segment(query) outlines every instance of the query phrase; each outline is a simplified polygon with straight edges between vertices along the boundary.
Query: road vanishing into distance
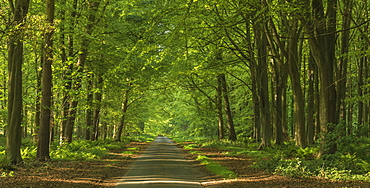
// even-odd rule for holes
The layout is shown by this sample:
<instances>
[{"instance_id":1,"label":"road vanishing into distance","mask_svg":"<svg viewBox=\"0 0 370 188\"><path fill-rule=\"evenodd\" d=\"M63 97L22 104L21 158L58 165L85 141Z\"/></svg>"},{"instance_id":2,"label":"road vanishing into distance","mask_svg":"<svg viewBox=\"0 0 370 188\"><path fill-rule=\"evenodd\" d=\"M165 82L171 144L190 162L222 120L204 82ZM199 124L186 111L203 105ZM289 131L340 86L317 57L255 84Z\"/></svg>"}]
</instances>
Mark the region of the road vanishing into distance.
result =
<instances>
[{"instance_id":1,"label":"road vanishing into distance","mask_svg":"<svg viewBox=\"0 0 370 188\"><path fill-rule=\"evenodd\" d=\"M200 181L195 170L191 168L190 161L186 160L183 153L176 145L173 141L166 137L158 136L136 161L133 162L129 170L117 184L117 188L170 188L180 188L184 187L189 188L202 188Z\"/></svg>"}]
</instances>

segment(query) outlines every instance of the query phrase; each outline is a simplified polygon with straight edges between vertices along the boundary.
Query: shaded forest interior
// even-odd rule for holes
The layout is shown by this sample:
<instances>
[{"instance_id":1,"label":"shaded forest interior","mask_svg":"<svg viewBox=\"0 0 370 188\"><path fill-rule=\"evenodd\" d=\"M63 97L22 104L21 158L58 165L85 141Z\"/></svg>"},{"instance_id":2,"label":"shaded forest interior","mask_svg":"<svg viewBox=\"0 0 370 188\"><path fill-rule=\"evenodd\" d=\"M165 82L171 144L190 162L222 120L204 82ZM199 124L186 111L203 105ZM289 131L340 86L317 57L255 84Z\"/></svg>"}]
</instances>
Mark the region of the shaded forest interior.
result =
<instances>
[{"instance_id":1,"label":"shaded forest interior","mask_svg":"<svg viewBox=\"0 0 370 188\"><path fill-rule=\"evenodd\" d=\"M370 1L338 0L231 0L226 1L196 0L135 0L131 1L117 0L33 0L0 1L0 66L0 122L0 132L6 140L0 151L4 163L18 164L25 160L24 151L28 143L34 143L35 152L32 159L48 161L52 158L50 154L57 145L71 144L75 141L88 140L92 141L109 140L124 142L133 136L145 133L156 135L162 134L184 139L205 140L219 140L219 144L236 144L282 154L280 168L286 169L285 163L295 164L294 157L309 161L332 161L327 170L350 174L353 180L370 180L370 105L369 101L370 77L369 67L370 51ZM339 161L347 161L348 166Z\"/></svg>"}]
</instances>

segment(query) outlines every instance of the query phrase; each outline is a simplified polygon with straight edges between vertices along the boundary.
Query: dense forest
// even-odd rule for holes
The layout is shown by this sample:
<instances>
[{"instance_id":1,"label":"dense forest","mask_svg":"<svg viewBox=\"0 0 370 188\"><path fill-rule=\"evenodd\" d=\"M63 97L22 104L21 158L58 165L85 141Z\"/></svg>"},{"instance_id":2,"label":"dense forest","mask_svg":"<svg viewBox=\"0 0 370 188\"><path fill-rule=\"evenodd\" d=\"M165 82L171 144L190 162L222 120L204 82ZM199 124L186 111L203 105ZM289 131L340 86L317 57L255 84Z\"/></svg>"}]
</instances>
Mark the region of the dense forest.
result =
<instances>
[{"instance_id":1,"label":"dense forest","mask_svg":"<svg viewBox=\"0 0 370 188\"><path fill-rule=\"evenodd\" d=\"M185 0L62 0L58 1L50 0L0 0L0 62L1 70L0 131L6 138L5 152L8 160L15 165L23 160L20 151L22 138L32 138L37 144L37 160L50 160L49 147L52 142L63 144L79 139L94 140L113 139L120 142L125 136L142 133L183 136L259 143L257 147L262 149L294 142L297 147L304 148L312 146L318 147L318 158L338 152L354 152L350 143L359 143L370 136L369 70L370 50L370 2L349 0Z\"/></svg>"}]
</instances>

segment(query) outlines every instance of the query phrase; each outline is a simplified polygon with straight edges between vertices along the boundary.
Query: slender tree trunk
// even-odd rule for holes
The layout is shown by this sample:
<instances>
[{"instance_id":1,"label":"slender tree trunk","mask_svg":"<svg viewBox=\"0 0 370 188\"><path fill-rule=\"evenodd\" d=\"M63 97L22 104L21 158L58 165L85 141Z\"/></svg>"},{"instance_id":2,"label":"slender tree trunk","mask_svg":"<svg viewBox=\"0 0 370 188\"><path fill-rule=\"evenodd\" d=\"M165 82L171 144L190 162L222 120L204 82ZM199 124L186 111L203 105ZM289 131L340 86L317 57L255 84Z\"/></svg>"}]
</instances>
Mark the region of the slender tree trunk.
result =
<instances>
[{"instance_id":1,"label":"slender tree trunk","mask_svg":"<svg viewBox=\"0 0 370 188\"><path fill-rule=\"evenodd\" d=\"M124 94L124 97L122 105L122 112L120 122L116 130L115 135L115 140L116 142L120 142L121 140L121 138L125 123L126 114L128 106L128 99L129 91L131 90L126 90Z\"/></svg>"},{"instance_id":2,"label":"slender tree trunk","mask_svg":"<svg viewBox=\"0 0 370 188\"><path fill-rule=\"evenodd\" d=\"M284 144L284 125L286 125L286 117L285 119L286 113L286 106L285 102L286 92L285 93L286 87L287 79L284 72L282 71L280 66L276 63L274 63L275 78L274 83L275 81L275 108L276 114L275 121L275 144L280 145Z\"/></svg>"},{"instance_id":3,"label":"slender tree trunk","mask_svg":"<svg viewBox=\"0 0 370 188\"><path fill-rule=\"evenodd\" d=\"M87 102L86 111L86 118L85 135L85 139L88 140L94 140L93 135L93 105L94 95L92 89L93 91L93 85L92 81L93 77L92 75L89 75L86 77L87 81L87 93L86 104Z\"/></svg>"},{"instance_id":4,"label":"slender tree trunk","mask_svg":"<svg viewBox=\"0 0 370 188\"><path fill-rule=\"evenodd\" d=\"M62 103L63 109L62 114L63 118L61 128L60 145L64 142L68 142L68 138L72 138L72 134L70 130L74 131L73 130L73 127L68 127L72 125L68 122L75 121L69 118L75 118L68 115L72 111L71 106L72 102L71 101L71 94L69 94L72 89L72 77L73 67L74 69L73 63L68 62L67 66L67 70L65 70L63 77L66 81L64 87L65 90L63 99ZM68 53L68 57L72 58L74 55L74 39L75 19L77 15L78 0L73 0L72 9L70 16L71 23L69 28L69 34L67 39L68 41ZM65 56L65 61L67 61L67 57L65 53L64 58ZM63 57L62 60L63 62Z\"/></svg>"},{"instance_id":5,"label":"slender tree trunk","mask_svg":"<svg viewBox=\"0 0 370 188\"><path fill-rule=\"evenodd\" d=\"M218 126L218 138L220 139L224 139L224 123L222 109L222 88L221 90L222 85L222 81L219 75L217 78L217 80L218 84L217 89L216 104L217 108Z\"/></svg>"},{"instance_id":6,"label":"slender tree trunk","mask_svg":"<svg viewBox=\"0 0 370 188\"><path fill-rule=\"evenodd\" d=\"M101 139L105 140L108 136L108 128L107 123L103 122L102 125L101 129L101 133L100 136L101 134Z\"/></svg>"},{"instance_id":7,"label":"slender tree trunk","mask_svg":"<svg viewBox=\"0 0 370 188\"><path fill-rule=\"evenodd\" d=\"M36 143L38 143L38 134L40 125L41 107L41 97L42 93L41 89L42 71L39 71L40 68L42 68L44 60L43 51L43 45L41 45L41 47L40 52L36 52L34 56L38 56L40 53L40 60L39 62L37 57L35 60L35 67L37 87L36 90L35 109L34 123L35 123L34 131L33 136L33 141Z\"/></svg>"},{"instance_id":8,"label":"slender tree trunk","mask_svg":"<svg viewBox=\"0 0 370 188\"><path fill-rule=\"evenodd\" d=\"M315 75L314 73L314 78L315 98L314 96L315 103L314 101L315 106L314 106L316 114L315 121L315 133L314 140L318 140L320 135L321 135L321 131L320 116L320 97L319 90L320 92L319 81L319 76L318 71L317 64L315 64L314 69ZM312 54L311 57L313 58Z\"/></svg>"},{"instance_id":9,"label":"slender tree trunk","mask_svg":"<svg viewBox=\"0 0 370 188\"><path fill-rule=\"evenodd\" d=\"M315 80L314 78L316 73L315 72L314 66L315 66L312 56L309 57L308 68L308 79L307 108L307 142L308 144L312 144L314 143L315 129L315 123L314 119L315 109L315 90L314 83L315 85Z\"/></svg>"},{"instance_id":10,"label":"slender tree trunk","mask_svg":"<svg viewBox=\"0 0 370 188\"><path fill-rule=\"evenodd\" d=\"M6 155L8 160L13 164L19 164L22 160L20 152L21 140L21 135L22 131L21 127L22 117L22 76L23 54L23 39L22 26L25 18L28 12L29 4L29 0L17 0L13 5L13 1L9 1L11 10L13 15L12 22L13 31L10 33L8 47L8 72L9 76L8 93L8 124L6 128Z\"/></svg>"},{"instance_id":11,"label":"slender tree trunk","mask_svg":"<svg viewBox=\"0 0 370 188\"><path fill-rule=\"evenodd\" d=\"M66 141L68 142L72 142L72 138L76 117L77 108L79 101L75 98L74 97L70 103L70 109L68 115L66 129ZM80 52L78 56L78 60L76 66L77 71L81 76L84 71L85 67L85 65L88 55L88 48L90 40L90 39L86 37L86 36L82 38L81 44L81 48ZM91 35L94 25L96 21L96 12L98 11L99 3L98 1L93 1L88 3L90 12L88 16L88 22L85 28L86 34ZM82 85L81 84L82 78L78 76L75 80L75 84L73 88L75 91L79 91Z\"/></svg>"},{"instance_id":12,"label":"slender tree trunk","mask_svg":"<svg viewBox=\"0 0 370 188\"><path fill-rule=\"evenodd\" d=\"M294 121L294 129L295 135L296 145L303 147L306 147L305 120L305 104L303 90L301 85L300 64L299 60L298 39L300 34L299 27L299 21L294 18L286 18L285 15L281 15L282 23L283 27L287 23L291 24L282 28L288 33L290 37L286 44L281 41L277 30L274 23L271 18L268 21L270 28L265 28L265 32L268 33L267 38L270 44L272 53L276 56L277 60L279 57L277 51L273 46L278 46L282 54L286 57L287 61L287 67L291 82L293 94L293 101L294 109L293 107ZM272 30L272 34L270 34L269 30ZM280 65L284 65L281 61ZM274 38L274 44L272 41Z\"/></svg>"},{"instance_id":13,"label":"slender tree trunk","mask_svg":"<svg viewBox=\"0 0 370 188\"><path fill-rule=\"evenodd\" d=\"M343 6L344 7L343 11L342 24L342 28L344 31L342 32L341 41L341 52L342 56L339 59L339 64L338 62L336 81L337 79L337 108L338 112L336 113L340 114L340 118L343 122L341 123L348 124L345 122L346 118L346 112L344 99L346 98L347 73L348 65L348 59L347 55L349 51L349 43L350 31L349 29L351 24L352 10L352 0L342 0Z\"/></svg>"},{"instance_id":14,"label":"slender tree trunk","mask_svg":"<svg viewBox=\"0 0 370 188\"><path fill-rule=\"evenodd\" d=\"M28 111L26 107L25 107L23 111L23 121L24 121L23 125L23 129L22 134L23 138L27 138L28 120L29 122L28 117Z\"/></svg>"},{"instance_id":15,"label":"slender tree trunk","mask_svg":"<svg viewBox=\"0 0 370 188\"><path fill-rule=\"evenodd\" d=\"M234 141L237 139L234 127L234 124L231 109L229 100L227 87L226 78L225 74L220 74L219 77L221 84L222 95L224 100L224 108L225 108L227 124L229 131L228 139Z\"/></svg>"},{"instance_id":16,"label":"slender tree trunk","mask_svg":"<svg viewBox=\"0 0 370 188\"><path fill-rule=\"evenodd\" d=\"M99 88L99 91L95 92L94 95L94 109L93 126L93 137L92 135L93 140L97 140L99 136L99 130L100 118L101 104L102 98L103 80L102 76L98 74L97 77L98 77L97 79L96 88Z\"/></svg>"},{"instance_id":17,"label":"slender tree trunk","mask_svg":"<svg viewBox=\"0 0 370 188\"><path fill-rule=\"evenodd\" d=\"M275 116L274 120L275 132L275 143L279 145L283 144L284 139L285 135L283 133L287 131L286 124L286 114L287 110L286 99L286 89L287 77L286 70L288 70L287 66L284 62L284 58L289 60L289 57L285 50L286 48L279 39L277 31L274 24L270 17L269 22L270 28L264 27L265 32L267 37L267 41L269 42L270 46L270 52L274 55L274 60L272 63L274 70L275 80L272 80L272 83L274 83L275 87L272 87L271 94L272 92L272 99L275 105L272 109L275 109ZM273 33L270 32L271 29ZM272 90L275 88L275 91Z\"/></svg>"},{"instance_id":18,"label":"slender tree trunk","mask_svg":"<svg viewBox=\"0 0 370 188\"><path fill-rule=\"evenodd\" d=\"M73 49L73 36L72 38L73 32L74 26L71 22L69 29L69 32L72 33L72 34L66 35L64 31L68 29L65 23L66 17L66 10L62 8L61 11L61 24L60 28L61 38L60 37L61 43L61 58L62 64L67 64L67 68L68 69L64 70L63 79L65 81L64 88L62 103L62 110L61 115L63 119L62 120L60 128L60 143L61 145L66 138L66 132L67 120L70 107L69 105L70 95L69 93L72 87L72 80L71 76L73 68L73 64L68 62L68 57L72 57L74 52ZM73 10L70 16L71 19L74 19L76 17L77 1L78 0L75 0L73 4ZM66 0L62 0L61 4L66 4ZM67 45L66 37L68 37L69 41ZM68 48L66 47L68 44ZM68 50L68 54L67 56L67 52Z\"/></svg>"},{"instance_id":19,"label":"slender tree trunk","mask_svg":"<svg viewBox=\"0 0 370 188\"><path fill-rule=\"evenodd\" d=\"M258 94L258 89L257 91L258 86L255 76L252 76L252 85L253 105L253 109L254 119L253 117L254 133L253 137L257 143L258 142L261 140L261 113L260 102L260 98ZM254 75L253 73L252 71L252 75Z\"/></svg>"}]
</instances>

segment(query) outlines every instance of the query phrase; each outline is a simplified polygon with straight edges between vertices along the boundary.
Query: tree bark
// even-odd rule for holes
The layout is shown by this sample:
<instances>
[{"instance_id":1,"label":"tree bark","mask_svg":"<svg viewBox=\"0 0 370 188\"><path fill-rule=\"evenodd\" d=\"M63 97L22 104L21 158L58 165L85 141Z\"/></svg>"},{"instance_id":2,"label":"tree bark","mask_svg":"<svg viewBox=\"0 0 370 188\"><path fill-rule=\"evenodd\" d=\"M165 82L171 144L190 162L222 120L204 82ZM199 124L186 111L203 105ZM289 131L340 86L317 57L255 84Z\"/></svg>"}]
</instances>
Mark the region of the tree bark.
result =
<instances>
[{"instance_id":1,"label":"tree bark","mask_svg":"<svg viewBox=\"0 0 370 188\"><path fill-rule=\"evenodd\" d=\"M312 144L314 143L315 129L315 121L314 117L315 111L315 75L316 73L314 65L315 66L312 56L310 55L308 64L308 68L307 72L308 76L308 82L307 101L307 122L306 120L307 126L307 142L308 144Z\"/></svg>"},{"instance_id":2,"label":"tree bark","mask_svg":"<svg viewBox=\"0 0 370 188\"><path fill-rule=\"evenodd\" d=\"M228 137L229 137L228 139L233 141L237 140L236 134L235 131L233 119L231 109L228 95L228 91L227 87L226 78L225 74L220 74L219 77L221 84L222 96L224 100L224 105L226 116L227 123L228 129Z\"/></svg>"},{"instance_id":3,"label":"tree bark","mask_svg":"<svg viewBox=\"0 0 370 188\"><path fill-rule=\"evenodd\" d=\"M86 106L86 116L85 135L85 139L88 140L94 140L93 135L93 103L94 95L92 89L93 91L93 85L92 81L93 77L92 75L89 75L86 77L87 81L86 80L87 87L86 85L87 89Z\"/></svg>"},{"instance_id":4,"label":"tree bark","mask_svg":"<svg viewBox=\"0 0 370 188\"><path fill-rule=\"evenodd\" d=\"M298 60L298 38L296 32L290 34L293 36L289 41L288 63L289 71L291 79L294 101L294 121L296 145L303 147L307 147L307 142L305 122L305 113L304 96L301 84L300 68Z\"/></svg>"},{"instance_id":5,"label":"tree bark","mask_svg":"<svg viewBox=\"0 0 370 188\"><path fill-rule=\"evenodd\" d=\"M67 68L64 72L63 79L66 80L64 86L64 91L62 103L63 108L62 113L63 120L62 121L60 132L61 133L60 138L60 144L64 143L63 142L68 140L67 132L69 132L69 113L71 109L71 96L70 92L72 89L72 80L73 64L68 61L68 57L71 58L74 56L74 35L75 23L75 19L77 15L77 10L78 0L73 0L72 9L72 10L69 17L70 19L69 27L64 27L64 25L61 26L61 30L66 29L68 28L67 43L67 49L64 48L64 45L62 45L62 62L68 62L67 67ZM65 14L64 9L61 14L62 24L65 19ZM65 33L61 32L62 34L61 36L62 44L64 44ZM67 53L68 51L68 55L67 57ZM62 0L65 1L67 0Z\"/></svg>"},{"instance_id":6,"label":"tree bark","mask_svg":"<svg viewBox=\"0 0 370 188\"><path fill-rule=\"evenodd\" d=\"M305 0L305 7L312 7L312 12L310 16L309 10L304 11L305 14L303 18L306 24L306 30L309 35L308 44L309 42L310 49L317 65L320 78L320 125L322 136L322 140L320 146L319 156L322 156L326 154L332 154L337 150L337 146L334 141L325 136L326 134L330 133L334 130L334 126L338 124L339 118L339 114L337 114L337 96L336 85L334 82L334 74L336 34L335 35L336 27L336 18L337 0L327 0L326 13L324 16L324 6L321 0L313 0L311 5L309 1Z\"/></svg>"},{"instance_id":7,"label":"tree bark","mask_svg":"<svg viewBox=\"0 0 370 188\"><path fill-rule=\"evenodd\" d=\"M216 102L218 122L218 138L220 139L224 139L224 123L222 109L222 88L221 90L222 85L222 81L218 75L217 80L218 85L217 87L217 91Z\"/></svg>"},{"instance_id":8,"label":"tree bark","mask_svg":"<svg viewBox=\"0 0 370 188\"><path fill-rule=\"evenodd\" d=\"M6 155L8 160L13 164L19 164L22 160L20 152L21 142L21 135L22 131L21 127L22 117L22 76L23 54L23 38L22 27L18 28L18 26L22 26L25 18L28 12L29 4L29 0L17 0L13 5L13 1L9 1L11 9L13 15L12 22L13 31L14 32L10 33L8 47L8 72L9 76L8 95L8 124L6 128Z\"/></svg>"},{"instance_id":9,"label":"tree bark","mask_svg":"<svg viewBox=\"0 0 370 188\"><path fill-rule=\"evenodd\" d=\"M341 41L341 52L342 56L339 59L338 63L336 80L338 80L337 83L337 108L338 112L336 113L340 114L340 119L343 121L347 120L346 119L346 112L344 99L346 98L347 73L348 65L348 59L347 55L349 52L349 47L350 31L349 29L351 24L352 10L352 0L342 0L343 6L342 26L342 30L345 30L342 32ZM348 123L344 122L342 123L346 124Z\"/></svg>"},{"instance_id":10,"label":"tree bark","mask_svg":"<svg viewBox=\"0 0 370 188\"><path fill-rule=\"evenodd\" d=\"M94 111L93 116L94 114L93 121L93 131L92 140L97 140L99 136L99 130L100 118L101 104L102 98L103 80L102 76L98 74L97 77L98 77L97 79L96 88L100 88L99 89L98 91L94 93Z\"/></svg>"},{"instance_id":11,"label":"tree bark","mask_svg":"<svg viewBox=\"0 0 370 188\"><path fill-rule=\"evenodd\" d=\"M66 133L65 137L67 142L72 142L73 137L73 133L76 117L77 107L79 102L75 96L70 103L70 111L69 109L66 125ZM78 72L80 76L84 72L85 66L85 65L88 55L88 50L89 40L86 36L82 38L81 44L81 48L76 65L77 72ZM99 5L99 1L93 1L88 3L90 12L88 16L88 22L85 28L85 30L86 34L90 35L92 34L94 25L96 20L96 16L95 15L98 10ZM81 83L82 79L79 75L75 80L75 81L73 89L77 91L82 87Z\"/></svg>"},{"instance_id":12,"label":"tree bark","mask_svg":"<svg viewBox=\"0 0 370 188\"><path fill-rule=\"evenodd\" d=\"M120 122L116 130L115 135L115 141L117 142L121 142L121 138L125 123L126 114L128 107L128 97L130 89L129 91L129 89L125 91L124 96L123 102L122 105L122 112Z\"/></svg>"},{"instance_id":13,"label":"tree bark","mask_svg":"<svg viewBox=\"0 0 370 188\"><path fill-rule=\"evenodd\" d=\"M286 89L287 77L284 71L278 64L279 63L275 63L273 64L275 75L275 81L274 79L275 87L275 94L274 92L275 98L275 109L276 113L275 120L275 144L280 145L284 144L284 138L285 140L284 131L284 125L286 125L286 106L285 102L286 94Z\"/></svg>"},{"instance_id":14,"label":"tree bark","mask_svg":"<svg viewBox=\"0 0 370 188\"><path fill-rule=\"evenodd\" d=\"M255 33L255 41L258 54L257 55L257 61L251 64L251 66L255 73L256 77L257 95L259 99L259 106L261 114L261 118L262 138L261 143L258 149L260 149L271 146L271 142L272 130L270 118L271 118L269 100L268 73L267 75L268 70L267 55L267 45L268 45L266 36L263 32L263 28L262 23L259 21L254 24L253 28Z\"/></svg>"},{"instance_id":15,"label":"tree bark","mask_svg":"<svg viewBox=\"0 0 370 188\"><path fill-rule=\"evenodd\" d=\"M53 39L52 41L53 29L54 13L55 7L54 0L46 0L46 11L47 21L49 25L45 34L45 41L43 51L44 58L43 62L42 73L42 92L40 122L40 126L38 140L37 159L41 161L45 161L50 160L49 150L50 140L51 109L52 89L52 74L53 52Z\"/></svg>"}]
</instances>

